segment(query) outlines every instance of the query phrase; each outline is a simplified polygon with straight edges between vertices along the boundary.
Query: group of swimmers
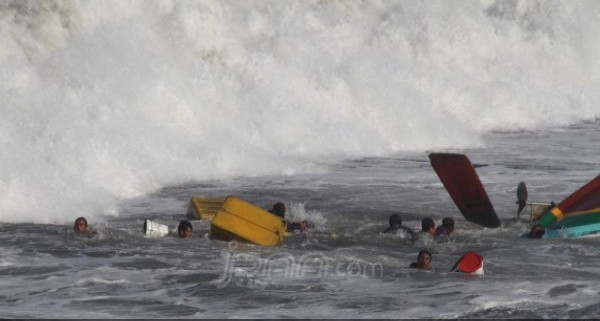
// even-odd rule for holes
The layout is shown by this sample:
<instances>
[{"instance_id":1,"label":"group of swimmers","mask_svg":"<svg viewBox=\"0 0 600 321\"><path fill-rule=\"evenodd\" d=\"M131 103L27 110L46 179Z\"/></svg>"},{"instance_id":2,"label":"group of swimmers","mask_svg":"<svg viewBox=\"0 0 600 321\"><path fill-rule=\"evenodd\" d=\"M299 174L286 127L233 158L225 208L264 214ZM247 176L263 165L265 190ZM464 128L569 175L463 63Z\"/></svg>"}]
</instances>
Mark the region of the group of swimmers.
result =
<instances>
[{"instance_id":1,"label":"group of swimmers","mask_svg":"<svg viewBox=\"0 0 600 321\"><path fill-rule=\"evenodd\" d=\"M298 222L292 222L285 219L286 208L284 204L280 202L276 202L273 206L269 212L273 214L282 218L286 226L286 231L290 233L298 233L305 232L309 229L309 224L307 220L303 220Z\"/></svg>"},{"instance_id":2,"label":"group of swimmers","mask_svg":"<svg viewBox=\"0 0 600 321\"><path fill-rule=\"evenodd\" d=\"M83 217L79 217L74 221L73 229L76 234L82 235L86 235L91 236L97 233L88 229L88 224L87 220ZM191 223L187 220L183 220L179 222L177 230L179 237L184 238L188 238L192 237L193 233L193 227Z\"/></svg>"},{"instance_id":3,"label":"group of swimmers","mask_svg":"<svg viewBox=\"0 0 600 321\"><path fill-rule=\"evenodd\" d=\"M454 230L455 223L453 219L449 217L443 218L442 225L436 228L435 221L431 218L427 217L421 220L421 234L432 236L449 236ZM284 203L278 202L272 208L269 212L277 216L281 217L286 225L286 231L292 233L297 233L306 232L309 227L308 221L292 222L285 219L286 209ZM395 233L402 231L408 234L413 241L416 235L412 229L402 225L402 217L398 214L392 214L389 218L389 227L381 233ZM430 251L423 249L418 253L417 262L413 262L409 267L428 270L431 269L432 255ZM91 235L96 233L89 230L87 220L83 217L78 217L75 221L73 227L75 234ZM188 220L183 220L178 223L177 234L181 238L190 238L193 234L193 226Z\"/></svg>"},{"instance_id":4,"label":"group of swimmers","mask_svg":"<svg viewBox=\"0 0 600 321\"><path fill-rule=\"evenodd\" d=\"M447 217L443 218L441 226L436 227L435 222L432 218L428 217L422 219L421 224L421 229L420 233L414 233L413 230L408 227L402 225L402 217L398 214L392 214L389 218L389 227L381 233L397 233L401 231L406 234L414 241L419 235L436 236L449 236L454 231L455 225L454 219ZM408 267L428 270L431 269L432 255L430 251L424 249L419 252L417 259L417 262L414 262Z\"/></svg>"},{"instance_id":5,"label":"group of swimmers","mask_svg":"<svg viewBox=\"0 0 600 321\"><path fill-rule=\"evenodd\" d=\"M286 231L292 233L306 232L309 227L308 221L304 220L297 222L292 222L285 220L286 207L283 203L277 202L269 212L277 216L281 217L286 225ZM83 217L78 217L75 221L73 227L75 233L82 235L91 235L96 233L88 229L88 225L87 220ZM193 234L193 225L187 220L180 221L177 229L177 233L180 238L190 238Z\"/></svg>"},{"instance_id":6,"label":"group of swimmers","mask_svg":"<svg viewBox=\"0 0 600 321\"><path fill-rule=\"evenodd\" d=\"M421 232L433 236L448 236L454 231L455 223L453 219L449 217L445 217L442 221L442 225L436 228L435 222L431 217L427 217L422 219L421 226ZM399 231L407 232L410 236L416 234L409 228L402 225L402 217L398 214L392 214L389 219L389 227L381 233L396 233Z\"/></svg>"}]
</instances>

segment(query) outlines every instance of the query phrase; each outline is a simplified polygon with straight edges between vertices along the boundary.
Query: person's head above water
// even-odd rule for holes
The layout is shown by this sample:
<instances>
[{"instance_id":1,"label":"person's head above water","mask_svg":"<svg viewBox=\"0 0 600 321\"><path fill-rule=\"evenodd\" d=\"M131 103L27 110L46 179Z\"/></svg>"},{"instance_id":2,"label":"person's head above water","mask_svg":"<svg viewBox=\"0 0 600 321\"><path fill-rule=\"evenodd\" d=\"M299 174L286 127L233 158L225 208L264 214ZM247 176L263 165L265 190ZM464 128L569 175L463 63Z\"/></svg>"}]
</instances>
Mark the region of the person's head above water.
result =
<instances>
[{"instance_id":1,"label":"person's head above water","mask_svg":"<svg viewBox=\"0 0 600 321\"><path fill-rule=\"evenodd\" d=\"M282 218L285 218L285 215L286 209L284 204L280 202L274 204L272 209L269 212Z\"/></svg>"},{"instance_id":2,"label":"person's head above water","mask_svg":"<svg viewBox=\"0 0 600 321\"><path fill-rule=\"evenodd\" d=\"M435 234L435 223L432 218L427 217L427 218L422 219L422 232L426 232L432 235Z\"/></svg>"},{"instance_id":3,"label":"person's head above water","mask_svg":"<svg viewBox=\"0 0 600 321\"><path fill-rule=\"evenodd\" d=\"M455 230L454 229L455 223L453 219L449 217L445 217L442 221L442 226L447 228L451 231Z\"/></svg>"},{"instance_id":4,"label":"person's head above water","mask_svg":"<svg viewBox=\"0 0 600 321\"><path fill-rule=\"evenodd\" d=\"M432 268L431 264L432 260L432 256L430 251L423 249L418 253L417 262L414 262L410 264L409 268L413 268L422 269L428 270Z\"/></svg>"},{"instance_id":5,"label":"person's head above water","mask_svg":"<svg viewBox=\"0 0 600 321\"><path fill-rule=\"evenodd\" d=\"M185 220L181 220L178 226L178 233L179 237L184 238L188 238L192 236L193 227L192 227L191 223Z\"/></svg>"},{"instance_id":6,"label":"person's head above water","mask_svg":"<svg viewBox=\"0 0 600 321\"><path fill-rule=\"evenodd\" d=\"M75 220L73 228L76 233L85 233L87 229L88 224L86 219L83 217L79 217Z\"/></svg>"},{"instance_id":7,"label":"person's head above water","mask_svg":"<svg viewBox=\"0 0 600 321\"><path fill-rule=\"evenodd\" d=\"M389 218L389 223L390 227L398 226L396 227L398 227L402 225L402 219L400 215L395 213L396 214L392 214Z\"/></svg>"},{"instance_id":8,"label":"person's head above water","mask_svg":"<svg viewBox=\"0 0 600 321\"><path fill-rule=\"evenodd\" d=\"M286 227L286 231L288 232L299 233L306 232L308 229L310 224L307 220L303 220L299 222L287 222Z\"/></svg>"},{"instance_id":9,"label":"person's head above water","mask_svg":"<svg viewBox=\"0 0 600 321\"><path fill-rule=\"evenodd\" d=\"M453 219L449 217L445 217L442 221L442 225L436 228L435 231L435 235L438 236L447 236L451 234L454 230L454 221Z\"/></svg>"},{"instance_id":10,"label":"person's head above water","mask_svg":"<svg viewBox=\"0 0 600 321\"><path fill-rule=\"evenodd\" d=\"M431 268L432 259L432 255L430 251L426 250L421 250L418 255L417 260L419 264L420 264L422 268L427 269Z\"/></svg>"}]
</instances>

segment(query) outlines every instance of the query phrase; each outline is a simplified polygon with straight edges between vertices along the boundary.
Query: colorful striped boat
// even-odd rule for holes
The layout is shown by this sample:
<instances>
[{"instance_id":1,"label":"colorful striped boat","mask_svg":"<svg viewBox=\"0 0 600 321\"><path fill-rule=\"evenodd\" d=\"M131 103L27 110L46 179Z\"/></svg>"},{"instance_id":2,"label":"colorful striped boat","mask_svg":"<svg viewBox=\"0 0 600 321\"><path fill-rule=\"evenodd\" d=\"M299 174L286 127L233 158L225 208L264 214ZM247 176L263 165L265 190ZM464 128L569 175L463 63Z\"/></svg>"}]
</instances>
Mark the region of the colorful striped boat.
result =
<instances>
[{"instance_id":1,"label":"colorful striped boat","mask_svg":"<svg viewBox=\"0 0 600 321\"><path fill-rule=\"evenodd\" d=\"M574 212L566 214L563 220L550 225L546 227L545 238L563 238L582 237L584 236L589 237L591 236L600 237L600 208L596 208L590 210Z\"/></svg>"},{"instance_id":2,"label":"colorful striped boat","mask_svg":"<svg viewBox=\"0 0 600 321\"><path fill-rule=\"evenodd\" d=\"M545 229L544 238L565 238L589 236L600 233L600 174L598 176L583 186L560 203L547 211L538 221L536 225Z\"/></svg>"}]
</instances>

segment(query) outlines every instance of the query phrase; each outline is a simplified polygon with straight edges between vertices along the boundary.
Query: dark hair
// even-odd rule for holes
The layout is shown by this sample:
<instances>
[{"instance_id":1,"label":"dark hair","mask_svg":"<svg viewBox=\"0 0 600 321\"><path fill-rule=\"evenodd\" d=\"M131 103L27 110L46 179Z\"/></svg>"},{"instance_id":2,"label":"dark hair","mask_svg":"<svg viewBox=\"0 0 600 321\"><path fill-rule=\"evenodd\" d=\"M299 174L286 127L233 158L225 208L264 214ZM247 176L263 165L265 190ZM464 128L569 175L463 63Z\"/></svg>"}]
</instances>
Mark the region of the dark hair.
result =
<instances>
[{"instance_id":1,"label":"dark hair","mask_svg":"<svg viewBox=\"0 0 600 321\"><path fill-rule=\"evenodd\" d=\"M189 221L185 220L181 220L178 226L178 234L179 234L184 231L188 229L188 228L193 230L192 224Z\"/></svg>"},{"instance_id":2,"label":"dark hair","mask_svg":"<svg viewBox=\"0 0 600 321\"><path fill-rule=\"evenodd\" d=\"M274 203L272 210L270 210L271 213L282 218L285 218L285 215L286 209L284 204L280 202L279 202L275 204Z\"/></svg>"},{"instance_id":3,"label":"dark hair","mask_svg":"<svg viewBox=\"0 0 600 321\"><path fill-rule=\"evenodd\" d=\"M434 228L435 227L435 223L432 218L427 217L427 218L422 219L422 231L425 232L429 231L430 228Z\"/></svg>"},{"instance_id":4,"label":"dark hair","mask_svg":"<svg viewBox=\"0 0 600 321\"><path fill-rule=\"evenodd\" d=\"M418 258L421 258L421 256L426 255L430 256L431 259L432 257L432 255L430 251L424 249L422 250L418 253Z\"/></svg>"},{"instance_id":5,"label":"dark hair","mask_svg":"<svg viewBox=\"0 0 600 321\"><path fill-rule=\"evenodd\" d=\"M389 218L389 225L391 226L398 225L396 226L401 226L402 224L402 219L400 215L395 213L396 214L392 214Z\"/></svg>"},{"instance_id":6,"label":"dark hair","mask_svg":"<svg viewBox=\"0 0 600 321\"><path fill-rule=\"evenodd\" d=\"M81 220L83 220L85 223L86 228L88 225L87 220L83 217L78 217L75 221L73 227L76 230L78 230L77 222Z\"/></svg>"},{"instance_id":7,"label":"dark hair","mask_svg":"<svg viewBox=\"0 0 600 321\"><path fill-rule=\"evenodd\" d=\"M454 228L455 223L453 219L449 217L447 217L442 220L442 226L449 228Z\"/></svg>"}]
</instances>

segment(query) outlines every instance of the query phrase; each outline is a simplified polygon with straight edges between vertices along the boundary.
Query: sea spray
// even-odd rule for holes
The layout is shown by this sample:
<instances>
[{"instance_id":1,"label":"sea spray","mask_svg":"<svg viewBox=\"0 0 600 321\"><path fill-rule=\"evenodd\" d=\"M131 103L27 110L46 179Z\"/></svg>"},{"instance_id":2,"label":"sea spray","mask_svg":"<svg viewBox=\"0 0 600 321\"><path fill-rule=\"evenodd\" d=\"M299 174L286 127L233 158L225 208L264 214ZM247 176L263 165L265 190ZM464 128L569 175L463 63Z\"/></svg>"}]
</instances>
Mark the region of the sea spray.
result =
<instances>
[{"instance_id":1,"label":"sea spray","mask_svg":"<svg viewBox=\"0 0 600 321\"><path fill-rule=\"evenodd\" d=\"M0 5L0 109L0 222L67 222L80 215L118 214L116 202L170 185L210 179L308 172L329 161L431 149L479 147L486 145L482 135L495 130L521 130L567 125L600 117L598 98L598 6L596 2L522 1L448 1L420 2L300 1L296 2L262 1L229 2L219 1L102 1L3 1Z\"/></svg>"}]
</instances>

